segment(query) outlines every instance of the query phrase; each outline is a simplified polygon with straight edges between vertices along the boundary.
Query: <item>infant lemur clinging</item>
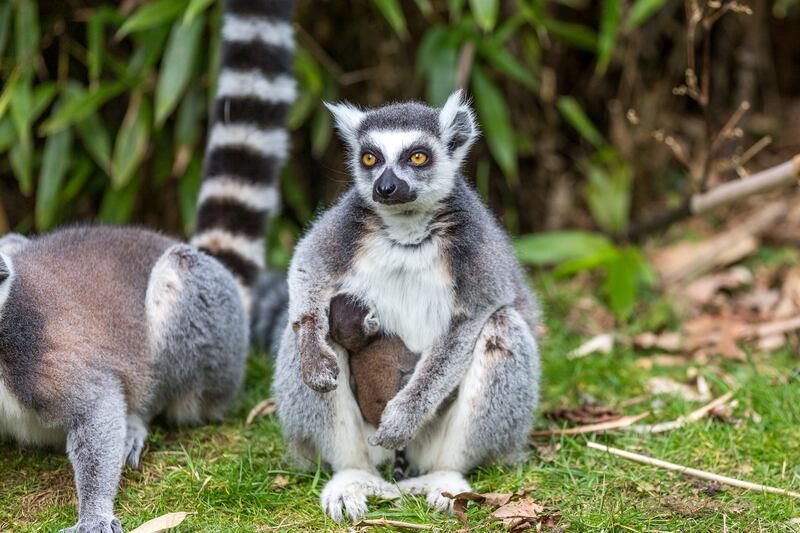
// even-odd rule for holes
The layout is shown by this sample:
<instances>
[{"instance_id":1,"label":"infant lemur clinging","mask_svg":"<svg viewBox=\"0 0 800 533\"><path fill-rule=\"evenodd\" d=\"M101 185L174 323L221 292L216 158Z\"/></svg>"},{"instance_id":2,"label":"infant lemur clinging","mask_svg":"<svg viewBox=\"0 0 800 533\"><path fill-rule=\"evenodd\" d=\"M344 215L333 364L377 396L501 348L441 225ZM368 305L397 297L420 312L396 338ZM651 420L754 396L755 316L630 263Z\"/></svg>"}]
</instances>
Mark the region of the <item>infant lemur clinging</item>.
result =
<instances>
[{"instance_id":1,"label":"infant lemur clinging","mask_svg":"<svg viewBox=\"0 0 800 533\"><path fill-rule=\"evenodd\" d=\"M173 423L196 424L219 419L237 395L242 381L249 339L248 301L253 284L264 277L264 226L277 201L277 176L289 150L285 119L296 90L290 73L293 50L290 0L227 0L224 6L222 64L204 166L204 176L198 200L197 228L190 246L146 229L76 226L31 239L11 234L0 239L0 438L9 437L25 445L48 445L65 448L74 471L79 505L78 523L64 532L117 533L123 530L112 509L123 465L138 466L151 420L158 415Z\"/></svg>"},{"instance_id":2,"label":"infant lemur clinging","mask_svg":"<svg viewBox=\"0 0 800 533\"><path fill-rule=\"evenodd\" d=\"M441 494L470 490L464 475L480 463L517 460L524 450L538 396L539 358L535 332L539 319L539 310L504 231L460 173L460 168L479 131L473 113L460 91L454 93L440 109L409 101L363 110L347 104L329 105L349 152L348 160L354 184L328 211L324 212L297 246L289 271L289 319L280 342L273 387L285 435L296 458L312 466L318 456L336 473L321 492L321 505L334 520L357 519L366 512L368 495L396 496L401 492L424 494L432 508L451 511L453 502ZM408 382L387 404L376 427L363 417L352 391L346 350L330 336L328 316L332 300L344 293L355 298L372 312L386 335L394 335L420 357ZM413 477L392 485L381 478L377 467L393 458L403 448Z\"/></svg>"}]
</instances>

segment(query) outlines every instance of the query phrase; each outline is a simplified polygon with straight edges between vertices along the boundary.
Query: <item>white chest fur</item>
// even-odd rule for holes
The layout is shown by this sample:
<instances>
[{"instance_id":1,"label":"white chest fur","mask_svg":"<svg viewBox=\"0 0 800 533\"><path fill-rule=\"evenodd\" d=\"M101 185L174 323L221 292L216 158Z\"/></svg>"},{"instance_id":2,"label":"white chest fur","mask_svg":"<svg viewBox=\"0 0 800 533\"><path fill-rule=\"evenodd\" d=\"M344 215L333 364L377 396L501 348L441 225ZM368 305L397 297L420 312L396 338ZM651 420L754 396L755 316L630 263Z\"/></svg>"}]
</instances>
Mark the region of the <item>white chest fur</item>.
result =
<instances>
[{"instance_id":1,"label":"white chest fur","mask_svg":"<svg viewBox=\"0 0 800 533\"><path fill-rule=\"evenodd\" d=\"M435 236L417 246L404 246L394 243L381 233L376 233L365 241L347 277L342 281L341 290L355 295L371 306L379 319L383 331L398 335L411 351L421 352L428 348L446 332L453 314L454 302L453 280L441 252L441 240Z\"/></svg>"},{"instance_id":2,"label":"white chest fur","mask_svg":"<svg viewBox=\"0 0 800 533\"><path fill-rule=\"evenodd\" d=\"M9 438L25 446L29 445L40 446L59 446L64 444L66 435L63 430L46 426L32 410L22 406L16 398L0 379L0 440Z\"/></svg>"}]
</instances>

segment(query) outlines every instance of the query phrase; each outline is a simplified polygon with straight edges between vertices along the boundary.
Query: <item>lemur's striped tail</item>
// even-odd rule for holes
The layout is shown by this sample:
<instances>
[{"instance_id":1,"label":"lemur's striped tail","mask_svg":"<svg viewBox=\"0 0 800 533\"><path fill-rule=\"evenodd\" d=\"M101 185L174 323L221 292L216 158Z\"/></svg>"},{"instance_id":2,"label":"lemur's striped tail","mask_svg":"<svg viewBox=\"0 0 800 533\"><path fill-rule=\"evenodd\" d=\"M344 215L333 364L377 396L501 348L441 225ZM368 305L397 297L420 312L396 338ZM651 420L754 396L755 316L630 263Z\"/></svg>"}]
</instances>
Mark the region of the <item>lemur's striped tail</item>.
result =
<instances>
[{"instance_id":1,"label":"lemur's striped tail","mask_svg":"<svg viewBox=\"0 0 800 533\"><path fill-rule=\"evenodd\" d=\"M225 0L222 34L221 66L204 164L204 173L198 200L196 231L191 243L213 255L228 267L239 280L247 307L250 307L251 291L265 267L265 226L279 204L279 174L289 153L289 137L286 124L288 110L296 95L295 81L292 74L294 43L292 24L293 0Z\"/></svg>"}]
</instances>

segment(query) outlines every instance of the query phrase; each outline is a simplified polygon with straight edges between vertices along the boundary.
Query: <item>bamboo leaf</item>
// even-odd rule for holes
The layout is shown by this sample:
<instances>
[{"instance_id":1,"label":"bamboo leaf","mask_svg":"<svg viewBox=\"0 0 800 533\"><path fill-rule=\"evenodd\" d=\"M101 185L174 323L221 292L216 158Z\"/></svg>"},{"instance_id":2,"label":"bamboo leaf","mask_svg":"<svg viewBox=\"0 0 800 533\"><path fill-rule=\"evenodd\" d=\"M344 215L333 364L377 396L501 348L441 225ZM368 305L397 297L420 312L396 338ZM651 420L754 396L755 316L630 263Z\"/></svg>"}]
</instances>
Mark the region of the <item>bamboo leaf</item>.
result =
<instances>
[{"instance_id":1,"label":"bamboo leaf","mask_svg":"<svg viewBox=\"0 0 800 533\"><path fill-rule=\"evenodd\" d=\"M604 288L608 298L609 306L619 321L624 322L630 317L634 309L638 293L639 282L641 278L642 264L643 260L639 252L634 248L627 248L619 251L615 258L608 263L608 273L604 283Z\"/></svg>"},{"instance_id":2,"label":"bamboo leaf","mask_svg":"<svg viewBox=\"0 0 800 533\"><path fill-rule=\"evenodd\" d=\"M442 105L455 87L458 56L459 39L455 32L450 29L442 27L434 27L427 31L419 45L417 53L417 71L426 78L426 98L432 105Z\"/></svg>"},{"instance_id":3,"label":"bamboo leaf","mask_svg":"<svg viewBox=\"0 0 800 533\"><path fill-rule=\"evenodd\" d=\"M529 69L520 64L515 57L508 52L502 45L494 41L483 40L478 43L478 51L487 61L490 64L533 91L537 90L538 86L538 82Z\"/></svg>"},{"instance_id":4,"label":"bamboo leaf","mask_svg":"<svg viewBox=\"0 0 800 533\"><path fill-rule=\"evenodd\" d=\"M92 90L78 94L44 122L39 129L40 134L45 135L55 132L87 117L96 112L105 102L123 92L126 88L126 84L121 81L103 84Z\"/></svg>"},{"instance_id":5,"label":"bamboo leaf","mask_svg":"<svg viewBox=\"0 0 800 533\"><path fill-rule=\"evenodd\" d=\"M27 78L25 82L15 84L10 96L10 115L17 134L18 142L12 150L11 157L12 168L18 180L23 194L28 195L32 192L33 186L32 172L33 162L33 142L31 128L33 113L33 92L31 86L31 79Z\"/></svg>"},{"instance_id":6,"label":"bamboo leaf","mask_svg":"<svg viewBox=\"0 0 800 533\"><path fill-rule=\"evenodd\" d=\"M596 128L579 104L574 98L567 96L563 96L558 99L557 104L557 108L567 122L585 139L598 148L606 145L605 140L602 135Z\"/></svg>"},{"instance_id":7,"label":"bamboo leaf","mask_svg":"<svg viewBox=\"0 0 800 533\"><path fill-rule=\"evenodd\" d=\"M636 28L642 25L661 9L665 5L665 0L636 0L629 12L625 24L627 28L631 29Z\"/></svg>"},{"instance_id":8,"label":"bamboo leaf","mask_svg":"<svg viewBox=\"0 0 800 533\"><path fill-rule=\"evenodd\" d=\"M499 0L470 0L470 7L472 12L479 27L484 31L489 32L493 30L496 24L499 10Z\"/></svg>"},{"instance_id":9,"label":"bamboo leaf","mask_svg":"<svg viewBox=\"0 0 800 533\"><path fill-rule=\"evenodd\" d=\"M133 211L137 197L141 180L131 180L128 184L120 189L110 188L106 189L97 217L100 222L112 224L124 224L128 222Z\"/></svg>"},{"instance_id":10,"label":"bamboo leaf","mask_svg":"<svg viewBox=\"0 0 800 533\"><path fill-rule=\"evenodd\" d=\"M200 157L193 157L189 163L184 173L179 182L178 193L179 208L185 234L190 235L195 228L196 218L197 199L199 192L201 183L202 171L202 163Z\"/></svg>"},{"instance_id":11,"label":"bamboo leaf","mask_svg":"<svg viewBox=\"0 0 800 533\"><path fill-rule=\"evenodd\" d=\"M401 39L404 40L408 37L407 25L405 16L398 0L374 0L375 4L381 12L387 21Z\"/></svg>"},{"instance_id":12,"label":"bamboo leaf","mask_svg":"<svg viewBox=\"0 0 800 533\"><path fill-rule=\"evenodd\" d=\"M9 117L0 118L0 154L3 153L13 145L17 138L16 130L10 118Z\"/></svg>"},{"instance_id":13,"label":"bamboo leaf","mask_svg":"<svg viewBox=\"0 0 800 533\"><path fill-rule=\"evenodd\" d=\"M618 33L621 16L621 9L620 0L604 0L600 24L600 31L597 45L598 51L597 72L601 73L605 72L612 57Z\"/></svg>"},{"instance_id":14,"label":"bamboo leaf","mask_svg":"<svg viewBox=\"0 0 800 533\"><path fill-rule=\"evenodd\" d=\"M155 120L156 126L160 126L173 111L186 88L196 63L197 53L199 49L199 42L205 22L203 17L195 17L189 24L185 24L180 21L174 23L166 47L159 75L155 98Z\"/></svg>"},{"instance_id":15,"label":"bamboo leaf","mask_svg":"<svg viewBox=\"0 0 800 533\"><path fill-rule=\"evenodd\" d=\"M97 83L100 77L103 60L105 41L105 30L109 20L116 20L117 12L109 6L105 6L96 10L90 18L87 24L87 64L89 72L89 77L92 83Z\"/></svg>"},{"instance_id":16,"label":"bamboo leaf","mask_svg":"<svg viewBox=\"0 0 800 533\"><path fill-rule=\"evenodd\" d=\"M487 143L494 158L512 184L516 184L518 179L516 143L511 123L511 119L504 95L491 79L476 65L472 72L472 87L477 111L484 130Z\"/></svg>"},{"instance_id":17,"label":"bamboo leaf","mask_svg":"<svg viewBox=\"0 0 800 533\"><path fill-rule=\"evenodd\" d=\"M40 38L40 30L37 7L37 4L31 0L16 0L15 26L14 33L15 37L16 57L19 64L23 66L26 74L32 71L36 52Z\"/></svg>"},{"instance_id":18,"label":"bamboo leaf","mask_svg":"<svg viewBox=\"0 0 800 533\"><path fill-rule=\"evenodd\" d=\"M185 12L183 19L183 24L190 24L196 16L200 14L206 10L215 0L190 0L189 4Z\"/></svg>"},{"instance_id":19,"label":"bamboo leaf","mask_svg":"<svg viewBox=\"0 0 800 533\"><path fill-rule=\"evenodd\" d=\"M26 196L30 195L33 187L32 178L33 154L33 146L30 137L25 138L19 138L12 148L9 154L9 159L12 170L18 181L20 187L20 191Z\"/></svg>"},{"instance_id":20,"label":"bamboo leaf","mask_svg":"<svg viewBox=\"0 0 800 533\"><path fill-rule=\"evenodd\" d=\"M142 94L137 92L132 95L128 109L116 138L113 152L111 181L114 189L121 189L127 185L137 170L145 155L147 148L150 130L150 107Z\"/></svg>"},{"instance_id":21,"label":"bamboo leaf","mask_svg":"<svg viewBox=\"0 0 800 533\"><path fill-rule=\"evenodd\" d=\"M43 151L42 161L37 190L35 209L35 219L37 230L44 231L48 229L53 225L56 217L60 190L63 179L70 165L70 158L73 139L72 131L67 128L48 136Z\"/></svg>"},{"instance_id":22,"label":"bamboo leaf","mask_svg":"<svg viewBox=\"0 0 800 533\"><path fill-rule=\"evenodd\" d=\"M521 236L514 241L514 248L519 258L523 263L533 265L550 265L573 261L594 255L612 245L611 241L602 234L575 230L564 230Z\"/></svg>"},{"instance_id":23,"label":"bamboo leaf","mask_svg":"<svg viewBox=\"0 0 800 533\"><path fill-rule=\"evenodd\" d=\"M596 52L597 48L597 34L591 29L585 26L578 24L562 22L551 18L548 18L541 21L547 31L560 38L572 46L592 52Z\"/></svg>"},{"instance_id":24,"label":"bamboo leaf","mask_svg":"<svg viewBox=\"0 0 800 533\"><path fill-rule=\"evenodd\" d=\"M312 154L316 157L321 157L328 146L331 138L333 129L331 119L331 114L322 106L318 106L315 114L312 120L311 127L311 132Z\"/></svg>"},{"instance_id":25,"label":"bamboo leaf","mask_svg":"<svg viewBox=\"0 0 800 533\"><path fill-rule=\"evenodd\" d=\"M32 113L31 122L35 121L44 111L53 99L57 88L55 83L51 82L46 82L37 85L33 90Z\"/></svg>"},{"instance_id":26,"label":"bamboo leaf","mask_svg":"<svg viewBox=\"0 0 800 533\"><path fill-rule=\"evenodd\" d=\"M75 127L82 142L89 154L106 174L110 175L112 166L111 161L111 137L99 113L95 113L84 119L76 123Z\"/></svg>"},{"instance_id":27,"label":"bamboo leaf","mask_svg":"<svg viewBox=\"0 0 800 533\"><path fill-rule=\"evenodd\" d=\"M180 14L184 12L188 4L188 0L156 0L141 7L131 16L127 20L120 28L116 34L116 39L121 39L134 32L143 31L173 20Z\"/></svg>"}]
</instances>

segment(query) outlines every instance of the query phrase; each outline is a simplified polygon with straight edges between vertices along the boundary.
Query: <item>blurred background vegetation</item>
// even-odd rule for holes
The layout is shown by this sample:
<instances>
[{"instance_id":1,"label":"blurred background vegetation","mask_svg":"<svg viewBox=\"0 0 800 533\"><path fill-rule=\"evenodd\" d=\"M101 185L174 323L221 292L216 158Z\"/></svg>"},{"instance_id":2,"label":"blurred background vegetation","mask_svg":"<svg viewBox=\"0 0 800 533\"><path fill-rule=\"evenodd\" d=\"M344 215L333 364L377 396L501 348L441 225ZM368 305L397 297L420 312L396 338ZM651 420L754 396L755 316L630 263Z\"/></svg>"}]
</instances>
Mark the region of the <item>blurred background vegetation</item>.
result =
<instances>
[{"instance_id":1,"label":"blurred background vegetation","mask_svg":"<svg viewBox=\"0 0 800 533\"><path fill-rule=\"evenodd\" d=\"M455 87L464 86L473 97L484 135L465 172L511 233L550 232L516 241L522 259L534 264L562 263L562 274L603 266L608 301L620 319L630 314L638 286L653 279L638 247L628 243L629 227L679 203L691 192L786 159L800 150L800 7L797 0L750 0L749 4L695 0L402 0L342 1L298 0L296 74L302 91L290 117L294 149L282 183L284 208L270 232L270 263L285 266L296 238L318 209L332 200L348 183L341 149L321 100L346 99L365 106L414 97L438 106ZM121 2L62 0L1 0L0 15L0 231L38 232L75 220L142 224L182 235L191 231L213 84L217 72L221 2L213 0L125 0ZM747 119L711 160L710 139L744 101L751 105ZM692 75L707 80L706 101L691 96ZM691 22L698 9L704 18Z\"/></svg>"}]
</instances>

